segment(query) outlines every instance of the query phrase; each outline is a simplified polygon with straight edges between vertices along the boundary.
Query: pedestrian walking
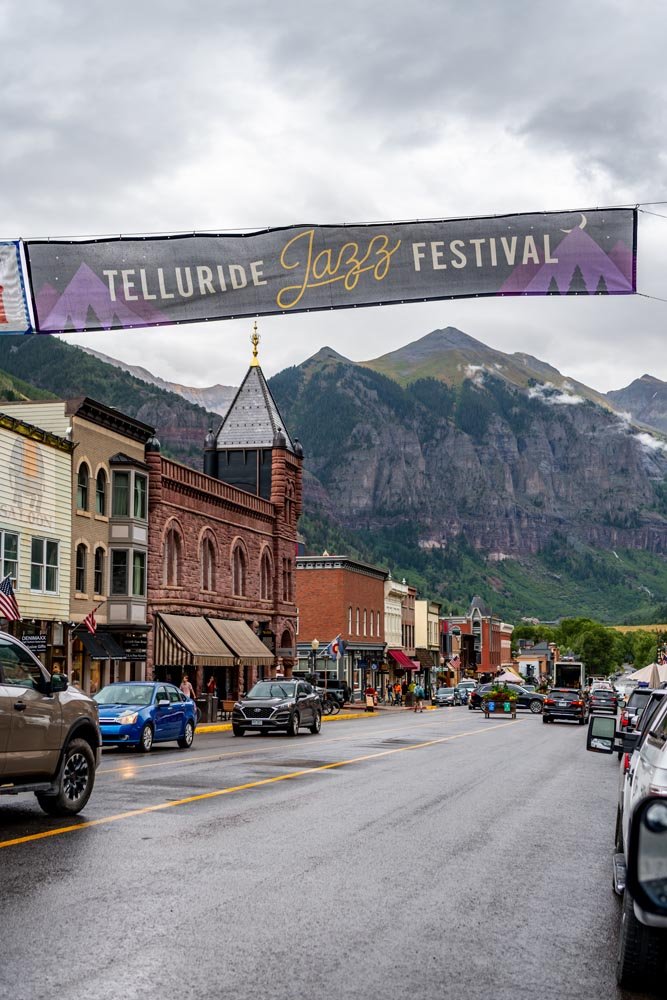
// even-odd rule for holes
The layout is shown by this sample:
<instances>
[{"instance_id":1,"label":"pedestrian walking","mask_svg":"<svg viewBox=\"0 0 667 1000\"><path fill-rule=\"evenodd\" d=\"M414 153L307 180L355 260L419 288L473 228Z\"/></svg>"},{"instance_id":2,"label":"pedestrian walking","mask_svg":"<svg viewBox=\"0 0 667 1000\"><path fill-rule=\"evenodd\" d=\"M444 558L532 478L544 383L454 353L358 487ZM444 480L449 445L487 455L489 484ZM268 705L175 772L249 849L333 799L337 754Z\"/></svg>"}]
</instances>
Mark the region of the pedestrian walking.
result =
<instances>
[{"instance_id":1,"label":"pedestrian walking","mask_svg":"<svg viewBox=\"0 0 667 1000\"><path fill-rule=\"evenodd\" d=\"M415 713L418 711L423 713L423 700L425 696L424 689L421 684L416 684L414 688L413 696L414 702L414 709Z\"/></svg>"},{"instance_id":2,"label":"pedestrian walking","mask_svg":"<svg viewBox=\"0 0 667 1000\"><path fill-rule=\"evenodd\" d=\"M402 703L402 693L401 684L397 681L394 686L394 696L395 704L400 707Z\"/></svg>"},{"instance_id":3,"label":"pedestrian walking","mask_svg":"<svg viewBox=\"0 0 667 1000\"><path fill-rule=\"evenodd\" d=\"M183 675L183 677L180 686L180 690L185 696L190 698L194 700L196 699L196 695L193 687L189 680L187 673Z\"/></svg>"}]
</instances>

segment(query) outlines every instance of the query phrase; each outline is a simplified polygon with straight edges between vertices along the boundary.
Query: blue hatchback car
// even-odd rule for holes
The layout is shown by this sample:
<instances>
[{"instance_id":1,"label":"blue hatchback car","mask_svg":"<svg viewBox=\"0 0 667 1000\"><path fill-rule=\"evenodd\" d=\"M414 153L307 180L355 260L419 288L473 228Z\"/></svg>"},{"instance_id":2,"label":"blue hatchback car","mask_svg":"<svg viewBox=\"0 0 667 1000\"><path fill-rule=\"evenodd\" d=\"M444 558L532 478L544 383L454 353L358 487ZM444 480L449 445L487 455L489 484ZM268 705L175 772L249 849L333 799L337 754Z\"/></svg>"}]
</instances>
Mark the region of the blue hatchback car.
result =
<instances>
[{"instance_id":1,"label":"blue hatchback car","mask_svg":"<svg viewBox=\"0 0 667 1000\"><path fill-rule=\"evenodd\" d=\"M173 685L161 682L117 682L104 687L94 695L99 711L99 721L103 745L133 745L143 752L149 752L155 742L176 741L181 748L186 749L192 745L197 719L195 702Z\"/></svg>"}]
</instances>

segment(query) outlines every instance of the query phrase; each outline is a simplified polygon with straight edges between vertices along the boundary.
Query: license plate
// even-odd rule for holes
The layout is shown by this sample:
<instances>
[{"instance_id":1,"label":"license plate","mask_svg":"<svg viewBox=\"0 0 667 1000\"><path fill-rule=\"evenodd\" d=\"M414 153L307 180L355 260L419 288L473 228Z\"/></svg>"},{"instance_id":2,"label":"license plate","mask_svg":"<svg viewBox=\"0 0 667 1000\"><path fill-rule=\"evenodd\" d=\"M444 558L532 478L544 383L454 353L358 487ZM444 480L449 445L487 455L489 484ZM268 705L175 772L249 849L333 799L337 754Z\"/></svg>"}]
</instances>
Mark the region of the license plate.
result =
<instances>
[{"instance_id":1,"label":"license plate","mask_svg":"<svg viewBox=\"0 0 667 1000\"><path fill-rule=\"evenodd\" d=\"M567 703L564 701L559 701L558 703L559 707L565 707Z\"/></svg>"},{"instance_id":2,"label":"license plate","mask_svg":"<svg viewBox=\"0 0 667 1000\"><path fill-rule=\"evenodd\" d=\"M262 726L262 720L252 720L251 723L254 726Z\"/></svg>"}]
</instances>

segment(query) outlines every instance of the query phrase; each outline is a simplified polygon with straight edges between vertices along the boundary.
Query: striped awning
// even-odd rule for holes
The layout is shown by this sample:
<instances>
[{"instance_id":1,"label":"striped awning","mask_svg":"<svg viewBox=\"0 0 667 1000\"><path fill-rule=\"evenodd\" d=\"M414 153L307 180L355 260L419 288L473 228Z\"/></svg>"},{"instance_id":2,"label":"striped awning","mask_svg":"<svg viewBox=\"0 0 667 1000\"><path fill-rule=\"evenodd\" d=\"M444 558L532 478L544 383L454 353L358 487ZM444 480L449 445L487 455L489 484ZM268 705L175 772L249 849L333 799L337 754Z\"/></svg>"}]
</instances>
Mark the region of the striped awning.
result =
<instances>
[{"instance_id":1,"label":"striped awning","mask_svg":"<svg viewBox=\"0 0 667 1000\"><path fill-rule=\"evenodd\" d=\"M235 655L204 617L158 613L155 622L155 666L171 665L180 666L233 666Z\"/></svg>"},{"instance_id":2,"label":"striped awning","mask_svg":"<svg viewBox=\"0 0 667 1000\"><path fill-rule=\"evenodd\" d=\"M258 666L272 666L275 658L271 652L243 620L217 619L208 617L208 623L220 638L244 664Z\"/></svg>"}]
</instances>

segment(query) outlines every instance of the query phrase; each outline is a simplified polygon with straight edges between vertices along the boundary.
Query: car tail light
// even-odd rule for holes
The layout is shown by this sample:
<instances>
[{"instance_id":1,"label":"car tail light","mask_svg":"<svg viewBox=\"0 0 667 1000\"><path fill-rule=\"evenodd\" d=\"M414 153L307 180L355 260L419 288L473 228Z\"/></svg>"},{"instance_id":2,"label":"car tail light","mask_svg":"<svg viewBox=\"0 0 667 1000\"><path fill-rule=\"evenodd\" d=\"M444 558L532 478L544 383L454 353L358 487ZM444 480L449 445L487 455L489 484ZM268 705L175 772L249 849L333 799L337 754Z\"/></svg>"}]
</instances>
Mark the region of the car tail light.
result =
<instances>
[{"instance_id":1,"label":"car tail light","mask_svg":"<svg viewBox=\"0 0 667 1000\"><path fill-rule=\"evenodd\" d=\"M625 711L623 711L620 718L620 723L621 727L627 727L628 721L628 713Z\"/></svg>"},{"instance_id":2,"label":"car tail light","mask_svg":"<svg viewBox=\"0 0 667 1000\"><path fill-rule=\"evenodd\" d=\"M623 772L625 773L629 771L630 767L631 754L626 752L623 756Z\"/></svg>"},{"instance_id":3,"label":"car tail light","mask_svg":"<svg viewBox=\"0 0 667 1000\"><path fill-rule=\"evenodd\" d=\"M544 704L547 705L553 705L555 704L555 700L547 698L544 700Z\"/></svg>"}]
</instances>

